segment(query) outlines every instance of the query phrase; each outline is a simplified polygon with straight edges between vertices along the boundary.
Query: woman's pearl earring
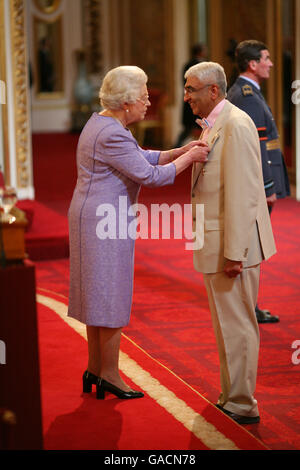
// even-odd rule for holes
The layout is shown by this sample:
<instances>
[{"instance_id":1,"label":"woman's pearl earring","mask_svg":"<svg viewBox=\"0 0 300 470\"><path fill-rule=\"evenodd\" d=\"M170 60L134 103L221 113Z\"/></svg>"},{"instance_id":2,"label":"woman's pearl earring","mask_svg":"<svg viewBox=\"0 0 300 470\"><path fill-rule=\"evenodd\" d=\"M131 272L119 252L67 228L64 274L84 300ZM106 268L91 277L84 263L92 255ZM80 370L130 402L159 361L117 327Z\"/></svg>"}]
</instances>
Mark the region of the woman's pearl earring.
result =
<instances>
[{"instance_id":1,"label":"woman's pearl earring","mask_svg":"<svg viewBox=\"0 0 300 470\"><path fill-rule=\"evenodd\" d=\"M129 111L127 108L126 110L127 114Z\"/></svg>"}]
</instances>

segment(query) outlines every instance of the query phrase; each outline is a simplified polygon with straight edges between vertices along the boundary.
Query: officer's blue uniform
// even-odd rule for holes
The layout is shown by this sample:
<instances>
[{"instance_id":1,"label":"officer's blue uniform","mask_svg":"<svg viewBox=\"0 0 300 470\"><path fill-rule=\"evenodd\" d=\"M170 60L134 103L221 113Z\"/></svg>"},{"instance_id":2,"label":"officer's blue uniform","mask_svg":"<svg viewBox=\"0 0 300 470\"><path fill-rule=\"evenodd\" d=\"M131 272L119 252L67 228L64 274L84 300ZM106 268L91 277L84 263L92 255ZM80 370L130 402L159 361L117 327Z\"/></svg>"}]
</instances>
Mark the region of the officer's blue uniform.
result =
<instances>
[{"instance_id":1,"label":"officer's blue uniform","mask_svg":"<svg viewBox=\"0 0 300 470\"><path fill-rule=\"evenodd\" d=\"M266 197L271 196L275 191L277 198L283 198L290 194L289 182L285 163L280 148L278 133L275 121L271 111L259 89L246 79L239 77L235 82L228 92L227 99L232 103L247 113L253 120L257 128L260 141L263 176Z\"/></svg>"}]
</instances>

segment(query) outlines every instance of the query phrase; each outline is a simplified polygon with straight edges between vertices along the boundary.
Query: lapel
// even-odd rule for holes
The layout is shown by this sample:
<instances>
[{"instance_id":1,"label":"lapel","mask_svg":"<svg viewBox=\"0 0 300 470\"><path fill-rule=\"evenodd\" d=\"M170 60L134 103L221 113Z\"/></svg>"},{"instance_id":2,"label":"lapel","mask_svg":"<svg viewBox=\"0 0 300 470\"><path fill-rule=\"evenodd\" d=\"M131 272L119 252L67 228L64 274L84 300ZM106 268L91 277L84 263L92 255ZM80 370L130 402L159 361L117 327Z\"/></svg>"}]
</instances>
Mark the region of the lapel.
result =
<instances>
[{"instance_id":1,"label":"lapel","mask_svg":"<svg viewBox=\"0 0 300 470\"><path fill-rule=\"evenodd\" d=\"M253 85L252 88L255 94L257 94L264 103L268 106L264 97L260 89L259 89Z\"/></svg>"},{"instance_id":2,"label":"lapel","mask_svg":"<svg viewBox=\"0 0 300 470\"><path fill-rule=\"evenodd\" d=\"M227 101L226 102L223 109L216 119L215 123L209 132L207 142L211 152L215 144L219 138L223 127L226 120L227 115L229 111L233 105ZM193 167L192 186L192 190L196 184L201 171L206 163L194 163ZM208 155L208 160L210 157L210 152Z\"/></svg>"}]
</instances>

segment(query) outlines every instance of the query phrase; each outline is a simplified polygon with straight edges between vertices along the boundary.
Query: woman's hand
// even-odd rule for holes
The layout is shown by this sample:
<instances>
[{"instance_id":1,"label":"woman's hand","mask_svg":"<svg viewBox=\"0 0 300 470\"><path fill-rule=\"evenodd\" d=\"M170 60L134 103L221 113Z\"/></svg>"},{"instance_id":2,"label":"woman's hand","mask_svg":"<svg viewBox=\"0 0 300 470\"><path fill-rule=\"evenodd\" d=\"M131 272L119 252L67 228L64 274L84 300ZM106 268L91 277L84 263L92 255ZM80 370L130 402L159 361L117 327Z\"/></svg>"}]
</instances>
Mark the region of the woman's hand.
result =
<instances>
[{"instance_id":1,"label":"woman's hand","mask_svg":"<svg viewBox=\"0 0 300 470\"><path fill-rule=\"evenodd\" d=\"M180 157L184 155L186 155L188 159L191 159L189 152L195 147L202 147L206 148L207 144L203 141L197 140L190 142L184 146L179 148L176 148L161 152L160 155L158 163L160 165L164 165L168 163L173 162ZM193 159L188 163L192 163L194 161L203 161L201 160L194 159L195 157L195 151L193 151L192 153Z\"/></svg>"},{"instance_id":2,"label":"woman's hand","mask_svg":"<svg viewBox=\"0 0 300 470\"><path fill-rule=\"evenodd\" d=\"M189 147L191 148L185 153L188 154L193 162L199 162L204 163L208 161L207 157L209 152L209 148L207 144L207 143L199 141L195 141L193 146Z\"/></svg>"},{"instance_id":3,"label":"woman's hand","mask_svg":"<svg viewBox=\"0 0 300 470\"><path fill-rule=\"evenodd\" d=\"M195 162L199 162L203 163L207 162L208 158L207 157L209 152L209 148L207 143L199 141L195 141L191 147L191 144L189 150L179 156L179 157L172 161L176 168L176 175L177 175L187 168L190 165Z\"/></svg>"},{"instance_id":4,"label":"woman's hand","mask_svg":"<svg viewBox=\"0 0 300 470\"><path fill-rule=\"evenodd\" d=\"M200 140L193 140L182 147L180 148L181 154L188 152L189 150L195 146L200 145L202 145L204 142ZM179 148L178 149L179 151Z\"/></svg>"}]
</instances>

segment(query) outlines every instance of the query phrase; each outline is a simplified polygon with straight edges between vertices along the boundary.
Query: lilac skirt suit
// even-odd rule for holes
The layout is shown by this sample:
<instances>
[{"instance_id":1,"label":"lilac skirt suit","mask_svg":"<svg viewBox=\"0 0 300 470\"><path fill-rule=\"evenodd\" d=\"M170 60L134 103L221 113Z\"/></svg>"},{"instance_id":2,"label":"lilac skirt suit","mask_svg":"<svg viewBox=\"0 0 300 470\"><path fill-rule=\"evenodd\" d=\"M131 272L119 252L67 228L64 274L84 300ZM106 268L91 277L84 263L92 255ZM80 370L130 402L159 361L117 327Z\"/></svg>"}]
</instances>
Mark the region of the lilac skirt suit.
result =
<instances>
[{"instance_id":1,"label":"lilac skirt suit","mask_svg":"<svg viewBox=\"0 0 300 470\"><path fill-rule=\"evenodd\" d=\"M128 215L129 207L136 203L141 185L152 187L173 184L176 172L175 164L158 165L160 151L147 151L140 148L130 131L126 129L115 119L94 113L85 126L80 136L77 149L77 161L78 177L68 214L70 249L70 282L68 316L72 317L87 325L117 328L127 325L130 318L132 300L134 265L134 237L127 235L128 225L134 223L135 215Z\"/></svg>"}]
</instances>

